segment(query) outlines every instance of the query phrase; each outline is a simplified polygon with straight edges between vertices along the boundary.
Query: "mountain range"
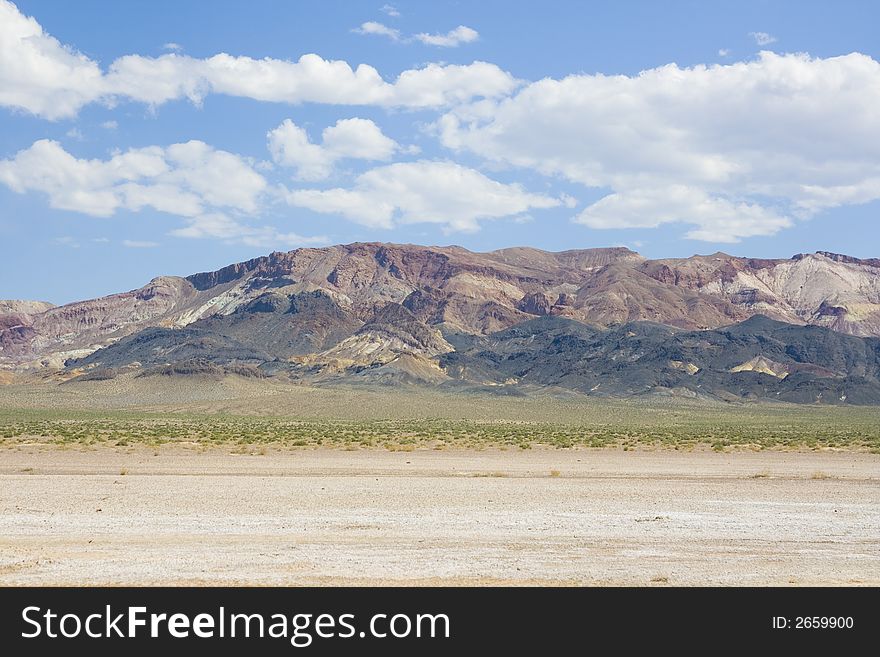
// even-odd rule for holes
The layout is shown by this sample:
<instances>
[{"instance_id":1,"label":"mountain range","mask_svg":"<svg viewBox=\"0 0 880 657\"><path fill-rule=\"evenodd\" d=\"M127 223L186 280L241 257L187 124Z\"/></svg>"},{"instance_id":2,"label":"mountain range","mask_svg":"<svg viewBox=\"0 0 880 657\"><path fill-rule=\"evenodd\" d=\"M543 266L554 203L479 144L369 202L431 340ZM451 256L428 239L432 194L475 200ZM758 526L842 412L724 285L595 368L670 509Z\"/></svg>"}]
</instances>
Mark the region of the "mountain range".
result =
<instances>
[{"instance_id":1,"label":"mountain range","mask_svg":"<svg viewBox=\"0 0 880 657\"><path fill-rule=\"evenodd\" d=\"M110 378L129 372L137 376L228 373L320 384L374 382L480 387L515 395L539 387L615 396L666 394L730 399L767 399L815 403L880 403L880 261L822 252L781 259L751 259L722 254L651 261L624 247L551 252L519 247L478 254L459 247L361 243L277 253L184 278L163 276L136 290L61 306L33 301L0 301L0 368L32 377L71 380Z\"/></svg>"}]
</instances>

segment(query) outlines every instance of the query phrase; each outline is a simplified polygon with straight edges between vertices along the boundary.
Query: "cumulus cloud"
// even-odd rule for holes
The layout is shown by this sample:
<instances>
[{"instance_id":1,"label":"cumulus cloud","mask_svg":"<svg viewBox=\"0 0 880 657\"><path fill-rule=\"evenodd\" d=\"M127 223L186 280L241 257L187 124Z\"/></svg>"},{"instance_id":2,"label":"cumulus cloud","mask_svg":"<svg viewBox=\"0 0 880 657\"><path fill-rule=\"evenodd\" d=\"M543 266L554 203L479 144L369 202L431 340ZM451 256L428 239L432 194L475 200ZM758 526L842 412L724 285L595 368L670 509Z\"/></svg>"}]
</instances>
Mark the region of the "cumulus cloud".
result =
<instances>
[{"instance_id":1,"label":"cumulus cloud","mask_svg":"<svg viewBox=\"0 0 880 657\"><path fill-rule=\"evenodd\" d=\"M478 61L467 65L430 64L402 72L396 79L385 80L375 68L306 54L294 61L220 54L197 59L173 51L154 58L132 53L104 67L54 38L7 0L0 0L0 105L54 120L73 116L87 103L141 102L153 107L182 98L198 104L212 93L272 102L443 109L433 129L448 149L473 153L496 166L525 168L608 192L604 198L577 212L576 221L595 227L647 227L678 222L687 224L690 238L729 241L777 232L797 220L836 206L880 200L880 63L859 53L829 58L763 52L750 61L683 69L671 63L633 76L576 75L524 84L493 64ZM182 230L209 236L229 223L194 219L221 214L251 240L271 239L271 229L253 228L231 217L255 212L269 187L260 173L288 166L299 180L324 181L346 157L387 163L401 148L369 120L344 119L311 140L303 129L288 120L267 135L274 163L254 163L199 142L127 150L98 161L75 158L56 142L43 140L0 163L0 181L15 190L44 192L53 206L102 216L149 207L192 219ZM531 204L506 214L487 200L465 193L460 220L453 219L459 189L446 183L458 175L463 189L500 185L505 199L530 197L573 208L574 199L530 195L453 163L422 162L385 166L361 175L348 188L283 191L296 204L385 227L409 221L436 221L452 229L474 229L483 217L524 216ZM478 39L477 31L461 26L446 34L424 34L403 38L395 29L372 22L404 41L417 39L427 45L450 46ZM776 41L771 34L756 32L751 35L762 46ZM440 202L433 183L448 196Z\"/></svg>"},{"instance_id":2,"label":"cumulus cloud","mask_svg":"<svg viewBox=\"0 0 880 657\"><path fill-rule=\"evenodd\" d=\"M757 45L763 46L771 44L777 41L776 37L773 36L765 32L750 32L749 34L754 40Z\"/></svg>"},{"instance_id":3,"label":"cumulus cloud","mask_svg":"<svg viewBox=\"0 0 880 657\"><path fill-rule=\"evenodd\" d=\"M326 60L314 54L304 55L296 62L268 58L260 60L221 54L204 60L170 54L155 58L130 55L115 60L104 80L111 94L156 106L175 99L186 98L197 104L210 93L249 98L254 100L295 104L307 102L342 105L368 105L388 107L419 108L438 107L479 97L492 98L507 94L517 86L516 79L492 63L476 62L469 65L448 65L430 64L420 68L403 71L393 83L386 82L374 67L362 64L353 69L346 62Z\"/></svg>"},{"instance_id":4,"label":"cumulus cloud","mask_svg":"<svg viewBox=\"0 0 880 657\"><path fill-rule=\"evenodd\" d=\"M399 30L389 27L381 23L373 21L363 22L359 27L352 30L353 32L364 35L372 35L383 36L389 38L393 41L400 41L401 35Z\"/></svg>"},{"instance_id":5,"label":"cumulus cloud","mask_svg":"<svg viewBox=\"0 0 880 657\"><path fill-rule=\"evenodd\" d=\"M731 50L726 48L722 48L718 50L718 55L721 57L726 57L730 55L731 54Z\"/></svg>"},{"instance_id":6,"label":"cumulus cloud","mask_svg":"<svg viewBox=\"0 0 880 657\"><path fill-rule=\"evenodd\" d=\"M248 213L256 211L259 197L267 187L265 179L240 157L231 153L214 149L203 142L193 141L162 147L135 148L115 154L107 160L76 158L54 140L39 140L10 159L0 161L0 181L16 192L38 191L46 194L52 207L97 216L111 216L121 209L138 211L148 206L159 211L182 216L197 216L209 208L227 208Z\"/></svg>"},{"instance_id":7,"label":"cumulus cloud","mask_svg":"<svg viewBox=\"0 0 880 657\"><path fill-rule=\"evenodd\" d=\"M173 230L169 233L175 237L190 238L214 238L230 243L241 243L248 246L264 248L275 248L281 246L290 246L321 245L329 242L328 237L322 236L304 237L292 232L281 232L271 226L252 226L233 219L222 213L207 213L188 219L186 227Z\"/></svg>"},{"instance_id":8,"label":"cumulus cloud","mask_svg":"<svg viewBox=\"0 0 880 657\"><path fill-rule=\"evenodd\" d=\"M314 189L301 189L288 192L286 199L291 205L310 209L316 212L340 215L350 220L373 228L391 228L400 224L429 223L442 224L446 230L471 232L479 230L479 220L524 214L528 210L560 206L561 201L544 195L528 193L519 184L504 184L489 178L477 171L452 162L436 161L419 161L410 163L397 163L373 169L358 176L352 188Z\"/></svg>"},{"instance_id":9,"label":"cumulus cloud","mask_svg":"<svg viewBox=\"0 0 880 657\"><path fill-rule=\"evenodd\" d=\"M99 66L93 61L46 34L36 20L21 14L15 5L7 0L0 0L0 105L16 108L51 119L56 119L74 115L80 107L97 99L104 93L104 81Z\"/></svg>"},{"instance_id":10,"label":"cumulus cloud","mask_svg":"<svg viewBox=\"0 0 880 657\"><path fill-rule=\"evenodd\" d=\"M394 6L389 4L384 4L379 10L391 17L399 17L400 13L398 9Z\"/></svg>"},{"instance_id":11,"label":"cumulus cloud","mask_svg":"<svg viewBox=\"0 0 880 657\"><path fill-rule=\"evenodd\" d=\"M167 51L176 52L180 52L184 49L180 44L173 42L168 42L163 44L162 48Z\"/></svg>"},{"instance_id":12,"label":"cumulus cloud","mask_svg":"<svg viewBox=\"0 0 880 657\"><path fill-rule=\"evenodd\" d=\"M825 59L762 52L756 60L731 64L685 68L671 65L645 71L635 76L574 75L561 79L546 79L527 85L508 99L465 104L443 115L435 127L443 143L451 149L470 151L497 164L527 168L597 188L610 188L611 194L578 214L578 220L594 227L642 227L677 221L693 225L691 238L731 242L748 236L773 234L795 219L835 206L880 198L880 90L880 62L858 53Z\"/></svg>"},{"instance_id":13,"label":"cumulus cloud","mask_svg":"<svg viewBox=\"0 0 880 657\"><path fill-rule=\"evenodd\" d=\"M458 27L444 34L434 34L422 33L414 35L415 39L427 45L442 47L456 47L462 44L476 41L479 37L479 33L475 30L469 27L460 24Z\"/></svg>"},{"instance_id":14,"label":"cumulus cloud","mask_svg":"<svg viewBox=\"0 0 880 657\"><path fill-rule=\"evenodd\" d=\"M683 186L673 186L656 189L640 189L629 192L617 192L604 197L577 215L575 221L593 228L610 229L623 227L636 228L653 228L666 223L681 222L697 226L685 234L686 238L716 242L737 242L740 236L771 235L781 229L791 225L791 220L757 204L711 197L702 190Z\"/></svg>"},{"instance_id":15,"label":"cumulus cloud","mask_svg":"<svg viewBox=\"0 0 880 657\"><path fill-rule=\"evenodd\" d=\"M52 120L74 116L84 105L94 102L112 103L121 100L131 100L155 106L177 99L187 99L198 104L209 94L222 94L269 102L330 104L414 108L438 107L479 97L492 98L507 94L517 86L517 80L494 64L475 62L469 65L431 65L405 71L393 82L386 82L375 68L364 63L353 68L345 61L326 60L315 54L307 54L294 61L269 58L259 59L222 53L202 59L171 52L157 57L148 57L135 54L119 57L104 72L97 63L45 33L35 19L24 16L9 0L0 0L0 105L20 109Z\"/></svg>"},{"instance_id":16,"label":"cumulus cloud","mask_svg":"<svg viewBox=\"0 0 880 657\"><path fill-rule=\"evenodd\" d=\"M322 180L330 175L336 162L345 158L379 161L388 161L400 148L397 143L383 134L381 130L373 121L359 118L341 119L334 125L324 129L321 144L312 143L306 131L288 119L267 134L269 150L275 163L284 166L295 167L297 179L311 181Z\"/></svg>"},{"instance_id":17,"label":"cumulus cloud","mask_svg":"<svg viewBox=\"0 0 880 657\"><path fill-rule=\"evenodd\" d=\"M395 82L396 105L407 107L439 107L466 102L478 97L489 98L497 98L508 95L518 86L518 82L511 76L493 64L477 61L469 65L441 65L433 63L419 69L412 69L402 72Z\"/></svg>"},{"instance_id":18,"label":"cumulus cloud","mask_svg":"<svg viewBox=\"0 0 880 657\"><path fill-rule=\"evenodd\" d=\"M261 197L268 191L266 181L240 156L213 148L199 140L162 147L154 146L116 153L106 160L77 159L55 141L40 140L11 159L0 161L0 181L16 192L38 191L46 194L52 207L107 218L122 210L139 211L147 207L185 218L186 226L170 231L173 236L192 238L213 238L258 247L271 247L327 243L325 236L306 237L290 232L282 232L270 226L255 226L226 213L253 214L259 210ZM144 248L157 245L148 241L127 240L122 243L130 248Z\"/></svg>"}]
</instances>

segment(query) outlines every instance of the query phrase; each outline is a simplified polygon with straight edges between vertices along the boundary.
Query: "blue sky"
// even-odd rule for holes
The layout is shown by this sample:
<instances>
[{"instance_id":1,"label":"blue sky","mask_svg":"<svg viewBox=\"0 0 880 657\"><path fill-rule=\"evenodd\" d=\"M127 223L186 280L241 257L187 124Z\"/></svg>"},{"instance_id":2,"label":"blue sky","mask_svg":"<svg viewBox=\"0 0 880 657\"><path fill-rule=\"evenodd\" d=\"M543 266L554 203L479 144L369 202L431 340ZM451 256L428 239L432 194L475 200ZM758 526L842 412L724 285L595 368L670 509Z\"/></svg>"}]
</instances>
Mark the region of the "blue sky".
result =
<instances>
[{"instance_id":1,"label":"blue sky","mask_svg":"<svg viewBox=\"0 0 880 657\"><path fill-rule=\"evenodd\" d=\"M359 241L457 244L479 251L523 244L551 250L626 245L649 257L674 257L718 251L757 257L788 257L799 252L830 250L866 258L880 255L876 218L880 196L880 60L875 31L880 11L874 2L393 2L39 2L0 3L0 298L34 298L60 303L138 287L157 274L187 275L276 250Z\"/></svg>"}]
</instances>

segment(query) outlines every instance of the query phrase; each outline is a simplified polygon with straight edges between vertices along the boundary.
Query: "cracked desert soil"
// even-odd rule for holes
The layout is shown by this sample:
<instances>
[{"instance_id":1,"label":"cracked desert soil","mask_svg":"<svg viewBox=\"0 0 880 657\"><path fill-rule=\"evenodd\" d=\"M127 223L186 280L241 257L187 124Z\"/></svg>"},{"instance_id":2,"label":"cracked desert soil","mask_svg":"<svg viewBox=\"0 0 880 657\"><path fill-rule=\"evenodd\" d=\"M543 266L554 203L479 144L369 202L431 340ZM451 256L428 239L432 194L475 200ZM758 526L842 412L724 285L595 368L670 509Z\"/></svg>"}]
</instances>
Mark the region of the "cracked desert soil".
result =
<instances>
[{"instance_id":1,"label":"cracked desert soil","mask_svg":"<svg viewBox=\"0 0 880 657\"><path fill-rule=\"evenodd\" d=\"M737 453L599 450L423 451L406 452L321 450L271 451L264 455L239 455L216 449L205 451L178 447L80 450L25 446L0 450L0 585L145 584L405 584L807 585L880 584L880 455L849 452L745 452Z\"/></svg>"}]
</instances>

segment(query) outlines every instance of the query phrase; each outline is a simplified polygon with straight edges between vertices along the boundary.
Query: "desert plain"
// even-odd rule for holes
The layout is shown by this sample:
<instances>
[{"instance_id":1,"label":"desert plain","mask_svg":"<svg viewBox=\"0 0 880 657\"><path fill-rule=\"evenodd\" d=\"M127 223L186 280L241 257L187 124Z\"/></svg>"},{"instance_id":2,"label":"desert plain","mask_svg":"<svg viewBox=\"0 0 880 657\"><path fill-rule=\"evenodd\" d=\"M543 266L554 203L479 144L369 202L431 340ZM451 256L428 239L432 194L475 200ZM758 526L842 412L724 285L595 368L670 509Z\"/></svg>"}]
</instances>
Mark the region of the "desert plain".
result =
<instances>
[{"instance_id":1,"label":"desert plain","mask_svg":"<svg viewBox=\"0 0 880 657\"><path fill-rule=\"evenodd\" d=\"M0 386L0 585L156 585L169 584L292 585L880 585L880 463L878 410L777 405L725 405L658 399L645 402L592 400L571 396L435 395L420 389L320 389L279 386L229 377L219 380L168 380L152 390L136 379L68 385L27 384Z\"/></svg>"}]
</instances>

